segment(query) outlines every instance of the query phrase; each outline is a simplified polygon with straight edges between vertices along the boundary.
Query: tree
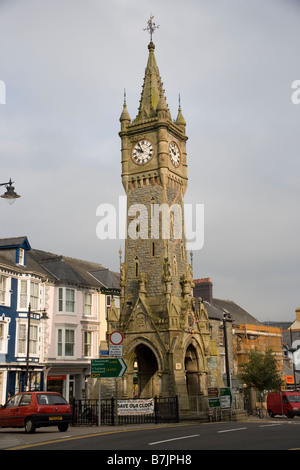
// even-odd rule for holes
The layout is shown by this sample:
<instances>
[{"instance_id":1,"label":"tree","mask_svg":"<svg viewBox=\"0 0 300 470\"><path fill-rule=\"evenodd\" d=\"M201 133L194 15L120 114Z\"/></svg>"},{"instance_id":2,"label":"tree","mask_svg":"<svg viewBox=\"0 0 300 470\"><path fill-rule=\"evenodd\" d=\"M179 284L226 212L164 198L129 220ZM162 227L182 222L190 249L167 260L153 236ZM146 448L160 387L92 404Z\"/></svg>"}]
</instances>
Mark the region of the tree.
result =
<instances>
[{"instance_id":1,"label":"tree","mask_svg":"<svg viewBox=\"0 0 300 470\"><path fill-rule=\"evenodd\" d=\"M277 361L271 349L266 350L264 354L256 349L249 352L247 363L242 363L241 367L242 371L239 376L242 381L247 387L256 389L258 392L262 393L266 390L277 390L280 382L280 375L277 368Z\"/></svg>"}]
</instances>

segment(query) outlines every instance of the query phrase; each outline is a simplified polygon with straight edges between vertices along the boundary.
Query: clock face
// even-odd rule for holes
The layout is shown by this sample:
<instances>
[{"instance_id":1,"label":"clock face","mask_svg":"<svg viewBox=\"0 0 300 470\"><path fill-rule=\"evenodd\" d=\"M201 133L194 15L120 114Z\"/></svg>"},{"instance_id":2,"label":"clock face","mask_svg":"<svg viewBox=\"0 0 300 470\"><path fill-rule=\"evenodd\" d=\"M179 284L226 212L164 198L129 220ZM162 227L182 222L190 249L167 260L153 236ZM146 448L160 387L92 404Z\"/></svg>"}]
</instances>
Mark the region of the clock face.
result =
<instances>
[{"instance_id":1,"label":"clock face","mask_svg":"<svg viewBox=\"0 0 300 470\"><path fill-rule=\"evenodd\" d=\"M132 151L132 157L134 162L141 165L147 163L152 158L153 154L153 147L151 142L147 140L141 140L135 144Z\"/></svg>"},{"instance_id":2,"label":"clock face","mask_svg":"<svg viewBox=\"0 0 300 470\"><path fill-rule=\"evenodd\" d=\"M169 149L170 158L172 163L175 167L178 167L180 163L180 151L177 144L175 142L171 142Z\"/></svg>"}]
</instances>

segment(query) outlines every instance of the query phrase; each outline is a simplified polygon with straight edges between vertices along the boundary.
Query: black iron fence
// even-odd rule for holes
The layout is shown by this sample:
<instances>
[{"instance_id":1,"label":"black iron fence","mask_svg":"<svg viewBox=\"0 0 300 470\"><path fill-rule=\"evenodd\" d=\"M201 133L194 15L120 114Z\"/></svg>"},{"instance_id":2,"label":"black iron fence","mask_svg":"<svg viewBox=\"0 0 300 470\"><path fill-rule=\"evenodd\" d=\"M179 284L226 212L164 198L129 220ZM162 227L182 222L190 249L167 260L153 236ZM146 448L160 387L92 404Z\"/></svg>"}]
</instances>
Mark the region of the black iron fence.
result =
<instances>
[{"instance_id":1,"label":"black iron fence","mask_svg":"<svg viewBox=\"0 0 300 470\"><path fill-rule=\"evenodd\" d=\"M99 415L99 400L95 399L82 399L76 400L74 399L70 401L72 412L72 426L87 426L98 425ZM115 415L115 398L109 399L101 399L101 424L114 425Z\"/></svg>"},{"instance_id":2,"label":"black iron fence","mask_svg":"<svg viewBox=\"0 0 300 470\"><path fill-rule=\"evenodd\" d=\"M178 422L179 420L178 398L177 397L155 397L153 400L153 407L151 412L143 413L134 413L130 411L126 412L123 408L122 414L117 412L116 403L116 399L112 397L111 399L101 399L101 408L100 413L101 425L130 424L158 423L171 422ZM70 401L72 409L72 426L98 426L99 418L99 400L95 399L84 399L76 400L74 399ZM127 401L132 405L133 400L122 400L123 404Z\"/></svg>"}]
</instances>

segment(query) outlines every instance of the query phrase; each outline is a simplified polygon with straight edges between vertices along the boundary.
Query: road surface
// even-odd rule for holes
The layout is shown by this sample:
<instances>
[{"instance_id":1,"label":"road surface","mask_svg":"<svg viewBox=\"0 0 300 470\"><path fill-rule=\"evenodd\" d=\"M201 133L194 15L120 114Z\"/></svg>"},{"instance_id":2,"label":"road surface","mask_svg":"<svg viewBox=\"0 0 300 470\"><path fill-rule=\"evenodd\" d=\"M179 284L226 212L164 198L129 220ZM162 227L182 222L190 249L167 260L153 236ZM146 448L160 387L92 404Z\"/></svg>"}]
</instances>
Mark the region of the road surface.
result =
<instances>
[{"instance_id":1,"label":"road surface","mask_svg":"<svg viewBox=\"0 0 300 470\"><path fill-rule=\"evenodd\" d=\"M173 455L189 455L188 451L211 450L300 450L300 420L275 419L273 420L263 420L239 422L223 422L199 424L195 423L179 424L127 426L99 428L71 428L65 433L61 433L51 428L45 428L37 429L35 433L31 435L25 434L23 430L5 429L0 429L0 449L23 450L99 450L106 451L102 457L116 459L123 451L130 452L134 455L138 455L139 450L145 452L150 455L163 455L165 451L172 451ZM155 462L161 466L168 466L173 462ZM195 463L195 454L191 453ZM156 463L152 461L152 466Z\"/></svg>"}]
</instances>

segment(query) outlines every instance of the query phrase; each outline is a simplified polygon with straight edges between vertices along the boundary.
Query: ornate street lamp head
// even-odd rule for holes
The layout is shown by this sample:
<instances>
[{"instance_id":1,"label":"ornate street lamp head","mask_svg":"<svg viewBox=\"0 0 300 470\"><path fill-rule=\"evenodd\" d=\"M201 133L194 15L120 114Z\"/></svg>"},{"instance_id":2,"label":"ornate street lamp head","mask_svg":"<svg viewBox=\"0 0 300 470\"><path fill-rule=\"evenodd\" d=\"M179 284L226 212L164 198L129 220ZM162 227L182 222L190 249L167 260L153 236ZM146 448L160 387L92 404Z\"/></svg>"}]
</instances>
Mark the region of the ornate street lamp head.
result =
<instances>
[{"instance_id":1,"label":"ornate street lamp head","mask_svg":"<svg viewBox=\"0 0 300 470\"><path fill-rule=\"evenodd\" d=\"M8 183L1 184L4 185L6 188L6 192L1 197L6 199L9 204L13 204L14 203L16 199L20 197L14 190L15 190L14 186L12 186L13 182L12 183L11 178Z\"/></svg>"}]
</instances>

